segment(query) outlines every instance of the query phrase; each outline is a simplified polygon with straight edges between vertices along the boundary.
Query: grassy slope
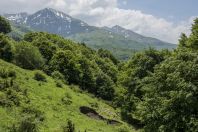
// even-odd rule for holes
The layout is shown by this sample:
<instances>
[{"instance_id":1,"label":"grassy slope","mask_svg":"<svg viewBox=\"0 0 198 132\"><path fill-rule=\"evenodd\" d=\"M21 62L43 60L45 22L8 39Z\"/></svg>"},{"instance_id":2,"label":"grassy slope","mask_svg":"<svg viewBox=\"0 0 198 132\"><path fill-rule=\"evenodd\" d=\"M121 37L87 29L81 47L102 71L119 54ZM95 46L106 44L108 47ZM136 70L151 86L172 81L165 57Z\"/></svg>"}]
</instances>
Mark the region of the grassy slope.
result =
<instances>
[{"instance_id":1,"label":"grassy slope","mask_svg":"<svg viewBox=\"0 0 198 132\"><path fill-rule=\"evenodd\" d=\"M62 131L62 126L65 126L68 119L72 120L78 130L83 131L86 129L89 132L117 132L120 125L117 126L107 125L107 123L103 121L92 119L80 113L79 108L81 106L87 106L91 107L91 104L97 103L98 105L97 111L102 115L108 118L113 119L120 121L120 117L116 113L114 109L106 104L102 101L90 96L89 94L79 92L79 90L74 90L70 88L72 86L66 86L65 84L63 88L57 88L54 80L46 75L47 79L47 82L39 82L33 79L35 71L31 71L22 69L12 64L0 60L0 69L6 68L7 69L15 69L17 77L16 81L19 85L21 89L27 89L28 96L30 100L30 104L23 104L19 107L14 106L10 108L8 107L0 107L0 131L7 131L6 128L12 124L16 123L22 119L23 115L22 111L22 107L29 106L33 107L39 110L44 113L45 120L39 126L39 131L52 132L58 132ZM71 95L72 105L66 105L61 102L61 100L66 94Z\"/></svg>"}]
</instances>

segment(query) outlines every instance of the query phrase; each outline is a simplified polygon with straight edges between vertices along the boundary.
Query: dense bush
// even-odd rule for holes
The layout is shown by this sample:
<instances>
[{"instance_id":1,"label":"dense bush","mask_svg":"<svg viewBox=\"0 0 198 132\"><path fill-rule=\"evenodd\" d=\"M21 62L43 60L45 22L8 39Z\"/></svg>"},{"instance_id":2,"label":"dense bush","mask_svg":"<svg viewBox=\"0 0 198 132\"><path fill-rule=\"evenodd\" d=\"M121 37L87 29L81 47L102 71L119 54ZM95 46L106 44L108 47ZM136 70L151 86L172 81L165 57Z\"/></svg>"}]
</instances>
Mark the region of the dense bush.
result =
<instances>
[{"instance_id":1,"label":"dense bush","mask_svg":"<svg viewBox=\"0 0 198 132\"><path fill-rule=\"evenodd\" d=\"M64 50L66 51L60 51L55 54L50 62L50 66L53 72L54 71L58 71L64 75L66 79L67 77L68 79L68 81L71 85L71 83L78 84L80 81L81 74L81 70L78 64L76 64L75 59L76 59L74 54L70 51L68 50Z\"/></svg>"},{"instance_id":2,"label":"dense bush","mask_svg":"<svg viewBox=\"0 0 198 132\"><path fill-rule=\"evenodd\" d=\"M88 59L87 59L83 57L84 58L81 58L77 61L79 62L82 73L82 75L80 81L80 87L84 90L88 90L88 91L93 93L95 88L95 78L93 69L91 68L91 64Z\"/></svg>"},{"instance_id":3,"label":"dense bush","mask_svg":"<svg viewBox=\"0 0 198 132\"><path fill-rule=\"evenodd\" d=\"M99 49L98 52L99 56L103 58L109 58L113 63L117 65L119 62L111 53L110 51L102 49Z\"/></svg>"},{"instance_id":4,"label":"dense bush","mask_svg":"<svg viewBox=\"0 0 198 132\"><path fill-rule=\"evenodd\" d=\"M61 100L63 103L64 104L67 106L68 105L72 104L72 98L68 93L66 94L65 95Z\"/></svg>"},{"instance_id":5,"label":"dense bush","mask_svg":"<svg viewBox=\"0 0 198 132\"><path fill-rule=\"evenodd\" d=\"M59 71L56 71L52 72L51 76L56 80L58 80L66 83L67 82L67 78L65 78L63 74L62 75Z\"/></svg>"},{"instance_id":6,"label":"dense bush","mask_svg":"<svg viewBox=\"0 0 198 132\"><path fill-rule=\"evenodd\" d=\"M16 76L16 72L14 70L10 69L3 68L1 69L0 70L0 77L3 78L10 78L8 77L15 78Z\"/></svg>"},{"instance_id":7,"label":"dense bush","mask_svg":"<svg viewBox=\"0 0 198 132\"><path fill-rule=\"evenodd\" d=\"M40 71L36 71L34 77L35 80L40 81L46 82L47 80L46 81L46 76Z\"/></svg>"},{"instance_id":8,"label":"dense bush","mask_svg":"<svg viewBox=\"0 0 198 132\"><path fill-rule=\"evenodd\" d=\"M113 82L107 75L102 72L99 74L98 75L96 79L96 94L97 96L107 100L111 100L113 99L115 90L114 89L114 84Z\"/></svg>"},{"instance_id":9,"label":"dense bush","mask_svg":"<svg viewBox=\"0 0 198 132\"><path fill-rule=\"evenodd\" d=\"M56 82L56 86L60 88L64 87L63 86L63 85L62 81L58 80L54 81Z\"/></svg>"},{"instance_id":10,"label":"dense bush","mask_svg":"<svg viewBox=\"0 0 198 132\"><path fill-rule=\"evenodd\" d=\"M0 33L0 59L2 59L6 61L9 61L10 62L13 58L14 47L11 41L12 40L8 40L10 39L4 35Z\"/></svg>"},{"instance_id":11,"label":"dense bush","mask_svg":"<svg viewBox=\"0 0 198 132\"><path fill-rule=\"evenodd\" d=\"M5 34L11 32L11 27L9 23L6 19L1 16L0 17L0 33L4 33Z\"/></svg>"},{"instance_id":12,"label":"dense bush","mask_svg":"<svg viewBox=\"0 0 198 132\"><path fill-rule=\"evenodd\" d=\"M130 130L128 126L124 125L123 125L118 128L118 132L130 132Z\"/></svg>"},{"instance_id":13,"label":"dense bush","mask_svg":"<svg viewBox=\"0 0 198 132\"><path fill-rule=\"evenodd\" d=\"M20 124L18 128L15 128L15 131L20 132L38 132L38 124L35 119L30 117L31 118L24 119L24 120L20 122Z\"/></svg>"},{"instance_id":14,"label":"dense bush","mask_svg":"<svg viewBox=\"0 0 198 132\"><path fill-rule=\"evenodd\" d=\"M39 38L35 40L34 39L33 45L38 47L38 48L40 52L47 62L53 57L54 53L56 53L57 48L53 43L48 41L47 39L46 41L46 38L41 37Z\"/></svg>"},{"instance_id":15,"label":"dense bush","mask_svg":"<svg viewBox=\"0 0 198 132\"><path fill-rule=\"evenodd\" d=\"M42 67L44 63L44 60L37 47L32 46L30 43L26 42L22 42L18 43L15 47L16 47L15 56L14 54L15 62L17 65L23 67L21 68L30 69L38 69Z\"/></svg>"},{"instance_id":16,"label":"dense bush","mask_svg":"<svg viewBox=\"0 0 198 132\"><path fill-rule=\"evenodd\" d=\"M69 121L68 119L67 126L63 127L63 132L75 132L75 126L70 119Z\"/></svg>"}]
</instances>

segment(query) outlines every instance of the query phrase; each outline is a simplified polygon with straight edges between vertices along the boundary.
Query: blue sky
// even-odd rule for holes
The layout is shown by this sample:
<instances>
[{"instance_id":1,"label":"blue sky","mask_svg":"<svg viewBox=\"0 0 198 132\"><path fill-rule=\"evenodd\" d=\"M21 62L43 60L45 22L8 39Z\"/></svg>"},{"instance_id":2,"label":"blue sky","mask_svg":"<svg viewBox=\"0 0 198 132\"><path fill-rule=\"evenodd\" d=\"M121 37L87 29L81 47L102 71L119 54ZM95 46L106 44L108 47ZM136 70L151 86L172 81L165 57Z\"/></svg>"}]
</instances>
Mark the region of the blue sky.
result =
<instances>
[{"instance_id":1,"label":"blue sky","mask_svg":"<svg viewBox=\"0 0 198 132\"><path fill-rule=\"evenodd\" d=\"M198 4L198 0L0 0L0 13L10 13L27 12L30 14L47 7L53 8L57 10L62 11L67 14L75 18L81 19L90 25L102 27L105 26L111 27L117 25L121 26L143 35L160 39L168 42L177 44L179 37L182 32L190 35L190 30L194 19L198 16L198 10L197 6Z\"/></svg>"},{"instance_id":2,"label":"blue sky","mask_svg":"<svg viewBox=\"0 0 198 132\"><path fill-rule=\"evenodd\" d=\"M131 9L140 10L144 13L149 14L151 14L157 17L161 17L171 21L177 22L188 19L189 17L198 15L198 0L119 0L119 8L127 9Z\"/></svg>"}]
</instances>

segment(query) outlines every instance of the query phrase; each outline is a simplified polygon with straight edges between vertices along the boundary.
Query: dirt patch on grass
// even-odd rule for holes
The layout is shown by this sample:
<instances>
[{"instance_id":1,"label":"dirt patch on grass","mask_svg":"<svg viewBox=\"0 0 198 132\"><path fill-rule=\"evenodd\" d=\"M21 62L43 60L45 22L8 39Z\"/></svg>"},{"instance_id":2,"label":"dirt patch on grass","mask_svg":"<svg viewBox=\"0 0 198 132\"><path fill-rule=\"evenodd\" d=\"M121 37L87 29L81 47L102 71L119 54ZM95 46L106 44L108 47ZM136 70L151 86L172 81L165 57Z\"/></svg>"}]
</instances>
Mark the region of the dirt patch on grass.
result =
<instances>
[{"instance_id":1,"label":"dirt patch on grass","mask_svg":"<svg viewBox=\"0 0 198 132\"><path fill-rule=\"evenodd\" d=\"M107 119L100 115L93 109L89 107L85 106L81 106L83 107L80 107L80 112L86 115L91 118L99 120L102 120L107 122L107 124L114 125L122 124L120 122L115 120Z\"/></svg>"}]
</instances>

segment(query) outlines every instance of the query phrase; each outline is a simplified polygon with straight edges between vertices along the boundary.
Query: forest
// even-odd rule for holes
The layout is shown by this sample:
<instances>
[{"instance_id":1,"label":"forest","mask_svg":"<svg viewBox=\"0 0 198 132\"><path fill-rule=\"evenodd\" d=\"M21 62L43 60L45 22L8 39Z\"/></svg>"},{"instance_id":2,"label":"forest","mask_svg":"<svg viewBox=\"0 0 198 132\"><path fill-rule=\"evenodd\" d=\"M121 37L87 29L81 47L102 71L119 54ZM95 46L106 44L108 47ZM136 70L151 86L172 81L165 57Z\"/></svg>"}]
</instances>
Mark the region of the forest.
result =
<instances>
[{"instance_id":1,"label":"forest","mask_svg":"<svg viewBox=\"0 0 198 132\"><path fill-rule=\"evenodd\" d=\"M125 61L119 60L109 51L104 49L94 50L90 48L84 43L77 43L54 34L50 34L45 32L33 32L25 34L22 40L16 41L8 35L12 30L8 21L0 16L0 118L3 117L0 122L0 131L26 132L49 131L62 131L66 132L83 131L89 131L88 128L80 128L80 121L76 120L67 120L65 127L61 127L59 121L50 124L50 121L55 119L48 114L41 106L59 108L58 104L54 103L50 103L50 99L53 101L65 92L72 90L79 91L79 101L85 102L84 98L85 94L92 98L85 97L88 102L93 98L102 102L102 104L107 105L116 111L120 117L120 121L124 123L124 127L116 129L110 128L105 130L105 125L103 131L109 132L111 131L126 132L135 131L158 132L194 132L198 131L198 19L195 19L191 29L191 34L188 36L182 33L178 43L178 47L172 51L167 49L157 50L152 48L135 53L129 60ZM74 108L70 106L72 95L68 95L61 100L67 104L67 107L62 107L54 113L60 113ZM49 104L44 99L45 95L54 93L58 94L54 97L48 97ZM45 87L54 87L55 82L56 91L50 88L45 90ZM33 95L35 87L38 92ZM58 126L62 128L52 129L50 127L55 128ZM70 88L68 90L64 89L65 86ZM96 132L100 130L93 131L94 127L90 131ZM43 100L43 104L39 104Z\"/></svg>"}]
</instances>

